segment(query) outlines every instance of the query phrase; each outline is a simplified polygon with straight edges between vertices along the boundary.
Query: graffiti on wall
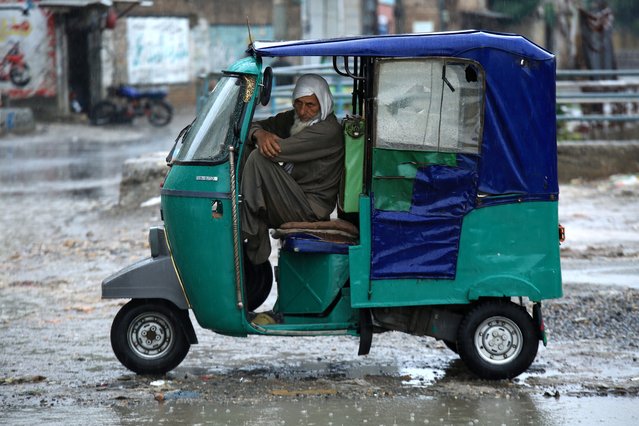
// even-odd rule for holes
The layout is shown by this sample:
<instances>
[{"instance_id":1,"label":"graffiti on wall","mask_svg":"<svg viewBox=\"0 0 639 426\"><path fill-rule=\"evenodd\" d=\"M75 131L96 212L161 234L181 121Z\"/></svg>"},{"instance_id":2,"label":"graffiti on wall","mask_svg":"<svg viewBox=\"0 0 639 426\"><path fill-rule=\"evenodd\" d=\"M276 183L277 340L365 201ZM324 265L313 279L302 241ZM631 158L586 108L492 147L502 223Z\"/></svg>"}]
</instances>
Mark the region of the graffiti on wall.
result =
<instances>
[{"instance_id":1,"label":"graffiti on wall","mask_svg":"<svg viewBox=\"0 0 639 426\"><path fill-rule=\"evenodd\" d=\"M181 83L189 81L189 22L187 18L157 17L150 18L140 17L129 17L127 21L127 55L128 83L133 84L158 84Z\"/></svg>"},{"instance_id":2,"label":"graffiti on wall","mask_svg":"<svg viewBox=\"0 0 639 426\"><path fill-rule=\"evenodd\" d=\"M23 14L24 2L0 2L2 6L0 10L0 91L14 99L26 98L34 96L56 96L55 40L55 31L52 13L36 7L30 9L28 14Z\"/></svg>"}]
</instances>

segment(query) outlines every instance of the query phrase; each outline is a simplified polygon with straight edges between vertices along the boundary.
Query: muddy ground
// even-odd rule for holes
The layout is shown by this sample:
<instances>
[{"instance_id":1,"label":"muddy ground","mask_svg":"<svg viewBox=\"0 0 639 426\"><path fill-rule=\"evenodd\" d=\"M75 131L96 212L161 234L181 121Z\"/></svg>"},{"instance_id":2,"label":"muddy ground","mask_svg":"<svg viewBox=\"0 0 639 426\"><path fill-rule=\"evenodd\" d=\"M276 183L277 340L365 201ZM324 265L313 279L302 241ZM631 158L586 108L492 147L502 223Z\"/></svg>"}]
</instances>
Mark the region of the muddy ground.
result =
<instances>
[{"instance_id":1,"label":"muddy ground","mask_svg":"<svg viewBox=\"0 0 639 426\"><path fill-rule=\"evenodd\" d=\"M392 332L375 336L370 356L357 357L358 340L347 337L298 338L259 337L227 338L196 327L200 344L193 346L185 361L174 371L162 377L137 376L120 365L110 349L109 330L114 315L124 301L99 299L101 279L148 254L147 233L149 226L161 223L157 206L125 210L117 207L117 181L111 178L100 184L101 190L88 189L41 191L17 186L0 192L2 204L0 262L0 412L8 413L15 425L20 414L49 406L69 413L62 422L79 414L72 407L123 409L128 419L135 418L135 407L149 406L168 407L174 401L211 404L222 418L231 404L251 407L314 401L356 408L373 403L378 411L388 404L401 411L401 401L476 401L485 397L503 402L537 399L625 397L634 402L639 395L639 186L631 176L617 177L595 182L575 182L561 186L561 223L566 227L568 240L562 247L566 297L543 304L550 343L541 349L530 371L511 381L488 382L475 379L452 352L435 339L414 337Z\"/></svg>"}]
</instances>

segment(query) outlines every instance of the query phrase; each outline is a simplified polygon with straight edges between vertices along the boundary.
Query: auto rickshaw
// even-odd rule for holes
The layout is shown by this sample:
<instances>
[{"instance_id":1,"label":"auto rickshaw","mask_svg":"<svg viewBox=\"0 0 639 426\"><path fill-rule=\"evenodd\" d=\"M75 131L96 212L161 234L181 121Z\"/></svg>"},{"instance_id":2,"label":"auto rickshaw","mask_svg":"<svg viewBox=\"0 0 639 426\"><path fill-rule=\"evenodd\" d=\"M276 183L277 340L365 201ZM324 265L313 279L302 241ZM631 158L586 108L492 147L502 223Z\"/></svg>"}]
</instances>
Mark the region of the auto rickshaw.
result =
<instances>
[{"instance_id":1,"label":"auto rickshaw","mask_svg":"<svg viewBox=\"0 0 639 426\"><path fill-rule=\"evenodd\" d=\"M558 222L558 194L555 104L555 57L520 35L472 31L461 32L357 37L292 42L251 42L247 56L227 68L191 126L179 137L167 160L170 167L160 192L163 226L152 227L149 234L151 255L103 281L102 298L131 298L115 316L110 336L114 352L122 364L138 374L162 374L178 366L197 339L189 315L189 309L202 327L224 335L299 336L351 335L359 339L359 354L368 354L374 334L390 330L435 337L457 353L472 372L483 379L513 378L525 371L535 359L540 341L546 344L541 301L562 296L559 250L562 229ZM336 219L326 222L286 224L273 233L280 238L276 267L252 267L244 258L240 234L241 160L249 127L258 106L269 102L272 74L264 58L310 56L332 59L334 72L352 80L352 111L343 121L346 156ZM274 278L278 289L272 323L255 322L252 312L267 298Z\"/></svg>"}]
</instances>

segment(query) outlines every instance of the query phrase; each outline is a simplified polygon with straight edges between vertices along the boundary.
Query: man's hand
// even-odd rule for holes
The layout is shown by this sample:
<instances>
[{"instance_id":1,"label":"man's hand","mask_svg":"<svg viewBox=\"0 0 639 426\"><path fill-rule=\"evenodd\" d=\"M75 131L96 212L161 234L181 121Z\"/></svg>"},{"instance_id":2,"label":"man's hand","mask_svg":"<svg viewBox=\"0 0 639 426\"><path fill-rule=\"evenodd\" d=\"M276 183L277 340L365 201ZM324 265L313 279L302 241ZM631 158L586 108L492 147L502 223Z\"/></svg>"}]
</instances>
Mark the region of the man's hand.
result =
<instances>
[{"instance_id":1,"label":"man's hand","mask_svg":"<svg viewBox=\"0 0 639 426\"><path fill-rule=\"evenodd\" d=\"M276 156L280 153L281 149L279 141L280 139L277 135L262 129L260 129L254 132L254 136L256 140L256 145L262 155L268 158L272 158Z\"/></svg>"}]
</instances>

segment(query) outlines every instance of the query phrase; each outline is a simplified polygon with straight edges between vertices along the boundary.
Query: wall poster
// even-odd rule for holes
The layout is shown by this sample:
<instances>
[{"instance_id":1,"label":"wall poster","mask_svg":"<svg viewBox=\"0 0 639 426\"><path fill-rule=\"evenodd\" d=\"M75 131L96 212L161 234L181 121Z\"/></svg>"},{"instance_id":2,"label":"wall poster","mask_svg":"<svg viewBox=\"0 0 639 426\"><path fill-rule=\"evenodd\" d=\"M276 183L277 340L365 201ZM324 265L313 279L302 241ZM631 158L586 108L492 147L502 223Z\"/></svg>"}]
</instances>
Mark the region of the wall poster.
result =
<instances>
[{"instance_id":1,"label":"wall poster","mask_svg":"<svg viewBox=\"0 0 639 426\"><path fill-rule=\"evenodd\" d=\"M55 32L53 16L49 11L29 4L28 13L24 13L26 2L8 1L0 1L0 92L15 100L37 96L51 97L56 95L56 64Z\"/></svg>"}]
</instances>

